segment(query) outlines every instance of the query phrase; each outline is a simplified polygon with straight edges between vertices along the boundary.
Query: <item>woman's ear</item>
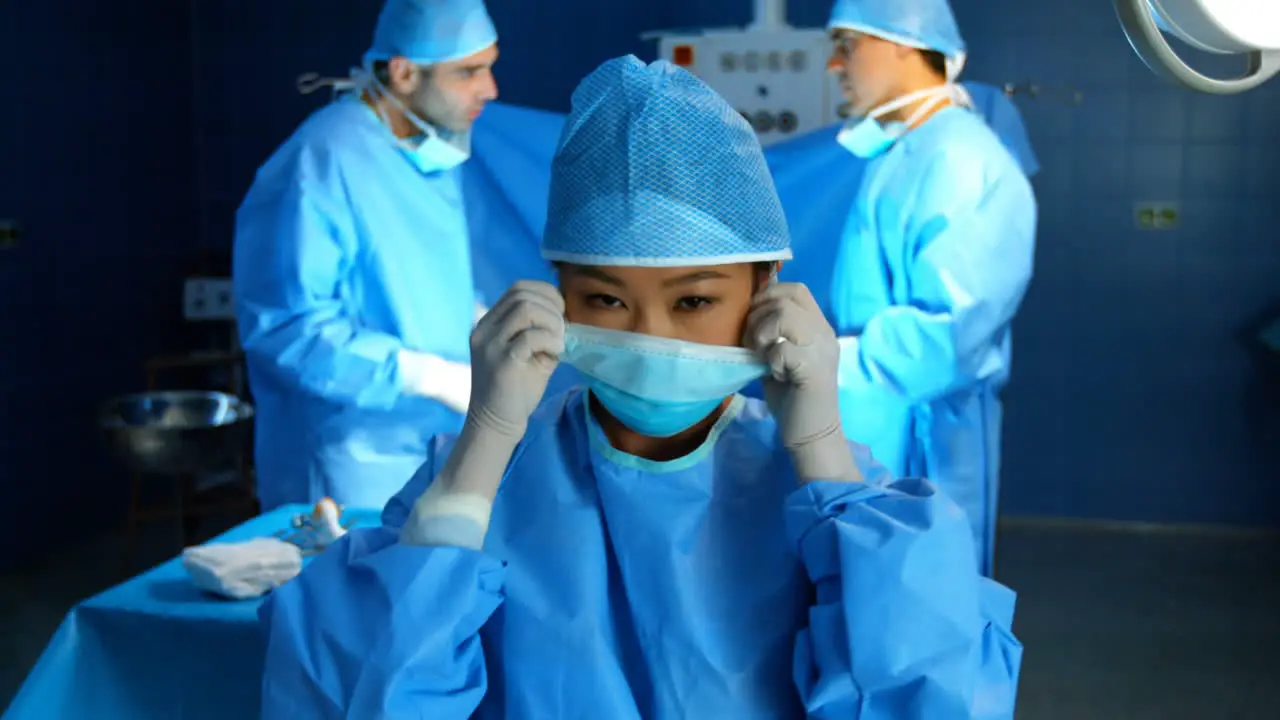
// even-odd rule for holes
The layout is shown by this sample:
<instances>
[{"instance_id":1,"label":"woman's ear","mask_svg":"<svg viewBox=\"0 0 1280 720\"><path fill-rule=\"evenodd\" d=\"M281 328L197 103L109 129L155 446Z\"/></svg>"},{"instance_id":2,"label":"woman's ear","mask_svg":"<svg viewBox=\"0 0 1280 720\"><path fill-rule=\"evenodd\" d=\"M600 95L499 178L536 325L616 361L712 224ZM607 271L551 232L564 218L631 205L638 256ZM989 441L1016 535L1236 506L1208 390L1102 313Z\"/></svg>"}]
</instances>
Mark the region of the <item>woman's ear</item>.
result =
<instances>
[{"instance_id":1,"label":"woman's ear","mask_svg":"<svg viewBox=\"0 0 1280 720\"><path fill-rule=\"evenodd\" d=\"M782 262L761 262L754 265L755 273L755 283L757 288L761 288L768 284L776 275L780 271Z\"/></svg>"},{"instance_id":2,"label":"woman's ear","mask_svg":"<svg viewBox=\"0 0 1280 720\"><path fill-rule=\"evenodd\" d=\"M777 264L772 262L757 262L752 264L752 281L753 295L759 292L767 286L776 272Z\"/></svg>"}]
</instances>

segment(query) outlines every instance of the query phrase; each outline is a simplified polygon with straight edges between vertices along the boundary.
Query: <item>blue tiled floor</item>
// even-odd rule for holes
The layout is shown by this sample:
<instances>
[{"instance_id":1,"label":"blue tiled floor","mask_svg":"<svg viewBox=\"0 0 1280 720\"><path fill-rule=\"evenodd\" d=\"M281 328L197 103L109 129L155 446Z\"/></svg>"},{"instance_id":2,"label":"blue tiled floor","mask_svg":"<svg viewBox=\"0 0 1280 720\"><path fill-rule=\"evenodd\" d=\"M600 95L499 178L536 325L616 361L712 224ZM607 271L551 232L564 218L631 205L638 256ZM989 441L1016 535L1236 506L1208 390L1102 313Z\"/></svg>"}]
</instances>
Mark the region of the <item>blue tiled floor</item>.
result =
<instances>
[{"instance_id":1,"label":"blue tiled floor","mask_svg":"<svg viewBox=\"0 0 1280 720\"><path fill-rule=\"evenodd\" d=\"M1280 538L1234 538L1102 533L1040 528L1009 530L1002 534L999 567L1003 580L1020 591L1019 609L1015 629L1026 647L1018 717L1030 720L1090 720L1271 719L1280 717Z\"/></svg>"}]
</instances>

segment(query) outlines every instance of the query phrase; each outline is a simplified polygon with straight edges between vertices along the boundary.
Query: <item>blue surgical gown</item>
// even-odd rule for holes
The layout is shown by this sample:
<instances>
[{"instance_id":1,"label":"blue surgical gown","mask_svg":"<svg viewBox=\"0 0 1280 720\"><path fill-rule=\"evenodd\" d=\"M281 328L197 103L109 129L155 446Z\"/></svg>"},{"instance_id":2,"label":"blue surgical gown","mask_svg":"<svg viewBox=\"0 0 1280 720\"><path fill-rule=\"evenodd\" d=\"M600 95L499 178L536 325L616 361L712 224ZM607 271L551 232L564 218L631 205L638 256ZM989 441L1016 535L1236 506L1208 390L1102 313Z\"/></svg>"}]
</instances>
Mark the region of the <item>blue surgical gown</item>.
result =
<instances>
[{"instance_id":1,"label":"blue surgical gown","mask_svg":"<svg viewBox=\"0 0 1280 720\"><path fill-rule=\"evenodd\" d=\"M967 522L957 506L924 480L892 480L861 447L854 450L867 483L799 482L776 436L777 426L760 401L736 398L698 451L667 463L644 460L615 451L589 413L586 393L576 389L543 402L512 459L496 501L483 551L399 544L397 531L447 456L453 438L441 438L427 464L386 507L381 528L356 530L315 558L301 575L278 589L260 611L268 627L262 718L409 718L505 720L661 718L927 720L1012 717L1022 648L1010 631L1015 595L975 572Z\"/></svg>"},{"instance_id":2,"label":"blue surgical gown","mask_svg":"<svg viewBox=\"0 0 1280 720\"><path fill-rule=\"evenodd\" d=\"M255 446L258 493L265 510L293 501L311 503L326 495L347 506L381 508L424 462L431 436L460 428L461 416L436 401L404 395L397 356L402 347L467 363L475 300L467 227L457 171L422 174L403 153L371 107L350 96L318 110L283 144L259 171L236 217L233 278L239 328L257 409Z\"/></svg>"},{"instance_id":3,"label":"blue surgical gown","mask_svg":"<svg viewBox=\"0 0 1280 720\"><path fill-rule=\"evenodd\" d=\"M842 348L839 377L841 412L847 436L870 446L875 457L896 474L929 477L962 507L972 523L979 566L986 575L992 571L999 476L1001 405L997 393L1007 379L1010 363L1011 323L1032 277L1037 206L1028 180L1018 162L979 116L965 109L948 106L868 165L840 243L832 283L831 315L838 335L854 339Z\"/></svg>"}]
</instances>

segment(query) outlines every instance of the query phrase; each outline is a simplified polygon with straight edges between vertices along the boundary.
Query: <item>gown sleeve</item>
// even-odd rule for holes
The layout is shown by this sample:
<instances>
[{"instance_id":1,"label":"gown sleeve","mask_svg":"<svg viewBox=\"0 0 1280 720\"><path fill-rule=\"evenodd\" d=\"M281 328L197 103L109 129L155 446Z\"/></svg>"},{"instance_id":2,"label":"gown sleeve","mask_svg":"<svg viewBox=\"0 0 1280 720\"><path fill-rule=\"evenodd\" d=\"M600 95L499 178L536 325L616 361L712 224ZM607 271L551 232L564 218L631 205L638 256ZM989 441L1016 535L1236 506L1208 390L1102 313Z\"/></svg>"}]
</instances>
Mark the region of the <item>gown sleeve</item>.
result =
<instances>
[{"instance_id":1,"label":"gown sleeve","mask_svg":"<svg viewBox=\"0 0 1280 720\"><path fill-rule=\"evenodd\" d=\"M871 388L886 388L912 402L927 402L961 388L1008 373L1007 362L997 341L1018 310L1033 275L1037 210L1033 191L1024 174L1012 168L1000 173L988 172L970 150L962 148L937 157L921 171L922 178L909 215L905 243L912 250L905 280L910 296L907 303L888 307L871 317L858 336L843 338L838 381L842 390L867 393Z\"/></svg>"},{"instance_id":2,"label":"gown sleeve","mask_svg":"<svg viewBox=\"0 0 1280 720\"><path fill-rule=\"evenodd\" d=\"M794 680L811 719L857 718L871 720L1013 719L1023 646L1011 632L1015 593L978 573L970 527L962 511L925 479L892 480L862 446L854 445L855 456L867 483L810 482L793 492L786 503L786 529L816 590L807 628L798 636L794 659Z\"/></svg>"},{"instance_id":3,"label":"gown sleeve","mask_svg":"<svg viewBox=\"0 0 1280 720\"><path fill-rule=\"evenodd\" d=\"M487 554L462 548L414 546L400 543L397 537L414 499L421 495L437 472L435 458L443 458L439 442L424 466L384 510L382 527L353 530L312 560L299 576L275 590L260 610L267 637L262 699L263 720L296 720L300 718L430 718L442 720L467 720L479 705L487 689L487 673L479 631L503 602L504 565Z\"/></svg>"},{"instance_id":4,"label":"gown sleeve","mask_svg":"<svg viewBox=\"0 0 1280 720\"><path fill-rule=\"evenodd\" d=\"M302 149L293 157L261 172L236 215L233 276L235 305L242 346L254 367L275 377L277 382L344 405L381 409L392 408L402 395L403 382L398 363L402 342L392 335L365 327L349 313L338 293L341 285L360 255L336 160Z\"/></svg>"}]
</instances>

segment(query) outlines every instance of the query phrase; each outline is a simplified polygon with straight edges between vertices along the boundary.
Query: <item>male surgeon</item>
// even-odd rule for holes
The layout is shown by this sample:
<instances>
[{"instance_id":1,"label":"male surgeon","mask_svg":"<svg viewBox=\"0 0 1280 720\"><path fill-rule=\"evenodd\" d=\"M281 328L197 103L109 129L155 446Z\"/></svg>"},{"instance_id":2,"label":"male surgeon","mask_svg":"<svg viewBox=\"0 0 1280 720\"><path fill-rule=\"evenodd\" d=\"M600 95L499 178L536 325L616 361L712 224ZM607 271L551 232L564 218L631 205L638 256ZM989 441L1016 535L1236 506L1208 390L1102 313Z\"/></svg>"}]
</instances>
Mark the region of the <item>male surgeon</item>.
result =
<instances>
[{"instance_id":1,"label":"male surgeon","mask_svg":"<svg viewBox=\"0 0 1280 720\"><path fill-rule=\"evenodd\" d=\"M469 338L477 310L458 166L469 158L471 126L487 103L498 97L492 69L498 56L496 31L482 0L387 0L377 21L372 47L347 84L352 89L309 117L260 169L236 217L233 278L239 327L257 407L256 460L259 499L265 511L286 503L312 503L327 495L346 507L381 508L422 465L431 436L459 429L470 393Z\"/></svg>"},{"instance_id":2,"label":"male surgeon","mask_svg":"<svg viewBox=\"0 0 1280 720\"><path fill-rule=\"evenodd\" d=\"M842 146L868 165L842 235L833 277L831 311L842 344L838 383L844 427L848 437L871 446L874 456L896 474L930 477L963 508L973 528L979 570L990 576L993 564L1001 429L1000 390L1009 375L1010 327L1032 276L1037 206L1024 170L979 115L961 105L967 97L954 85L967 51L947 0L836 0L828 27L834 46L830 64L851 107L851 118L837 137Z\"/></svg>"}]
</instances>

